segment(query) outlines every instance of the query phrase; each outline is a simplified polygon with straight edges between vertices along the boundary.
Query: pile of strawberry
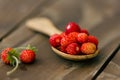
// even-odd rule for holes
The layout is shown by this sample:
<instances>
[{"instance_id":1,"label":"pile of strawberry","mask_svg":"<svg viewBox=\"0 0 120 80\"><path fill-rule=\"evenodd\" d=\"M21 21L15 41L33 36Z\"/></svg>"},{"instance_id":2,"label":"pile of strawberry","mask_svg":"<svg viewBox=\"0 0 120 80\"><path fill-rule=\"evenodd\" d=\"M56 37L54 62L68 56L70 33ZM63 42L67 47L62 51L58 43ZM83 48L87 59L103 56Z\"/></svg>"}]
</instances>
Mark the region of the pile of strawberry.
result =
<instances>
[{"instance_id":1,"label":"pile of strawberry","mask_svg":"<svg viewBox=\"0 0 120 80\"><path fill-rule=\"evenodd\" d=\"M55 34L50 37L49 41L52 47L53 46L55 48L56 48L61 51L68 54L75 55L83 55L94 54L98 47L98 40L95 36L91 35L90 34L86 29L81 29L79 25L74 22L70 22L70 24L69 22L65 29L65 31L60 34Z\"/></svg>"},{"instance_id":2,"label":"pile of strawberry","mask_svg":"<svg viewBox=\"0 0 120 80\"><path fill-rule=\"evenodd\" d=\"M1 61L6 64L10 65L15 66L13 70L12 68L12 70L7 72L7 75L9 75L14 72L17 68L19 63L23 62L24 63L28 63L26 64L31 63L35 60L36 56L36 53L37 49L36 48L29 45L27 47L23 47L13 48L9 47L4 49L1 53Z\"/></svg>"}]
</instances>

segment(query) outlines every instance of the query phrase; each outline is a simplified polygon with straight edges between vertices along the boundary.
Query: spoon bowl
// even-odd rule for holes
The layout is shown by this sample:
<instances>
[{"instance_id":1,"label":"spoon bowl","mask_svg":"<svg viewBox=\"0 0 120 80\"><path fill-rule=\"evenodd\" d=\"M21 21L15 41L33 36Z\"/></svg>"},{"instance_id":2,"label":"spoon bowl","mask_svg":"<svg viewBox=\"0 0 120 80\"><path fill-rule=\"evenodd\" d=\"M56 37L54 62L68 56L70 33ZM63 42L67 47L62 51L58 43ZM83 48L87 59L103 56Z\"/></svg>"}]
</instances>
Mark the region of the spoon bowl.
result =
<instances>
[{"instance_id":1,"label":"spoon bowl","mask_svg":"<svg viewBox=\"0 0 120 80\"><path fill-rule=\"evenodd\" d=\"M35 19L31 19L26 22L26 26L31 29L32 29L45 34L49 36L50 36L56 33L59 34L63 32L61 31L55 27L51 21L47 18L33 18ZM93 58L98 55L99 51L100 50L95 50L97 51L93 54L85 55L73 55L62 52L55 48L51 46L52 50L58 55L66 59L71 60L77 61L89 59Z\"/></svg>"}]
</instances>

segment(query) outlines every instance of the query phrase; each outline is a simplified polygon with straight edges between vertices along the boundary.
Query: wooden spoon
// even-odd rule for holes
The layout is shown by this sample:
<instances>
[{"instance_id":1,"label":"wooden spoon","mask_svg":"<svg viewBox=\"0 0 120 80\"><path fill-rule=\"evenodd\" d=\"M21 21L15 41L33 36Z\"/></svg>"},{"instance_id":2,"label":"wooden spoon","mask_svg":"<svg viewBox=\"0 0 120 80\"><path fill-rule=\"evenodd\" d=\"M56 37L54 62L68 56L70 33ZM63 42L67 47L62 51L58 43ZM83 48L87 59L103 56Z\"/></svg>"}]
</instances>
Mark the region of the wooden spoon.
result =
<instances>
[{"instance_id":1,"label":"wooden spoon","mask_svg":"<svg viewBox=\"0 0 120 80\"><path fill-rule=\"evenodd\" d=\"M31 19L26 22L26 26L29 28L30 28L39 32L41 32L49 36L54 35L52 34L58 33L59 34L63 32L59 30L58 30L48 18L33 18L35 19ZM76 61L89 59L94 57L98 55L99 50L95 50L97 51L93 54L85 55L73 55L67 54L63 52L62 52L55 48L51 46L52 50L57 54L62 57L69 60L73 60Z\"/></svg>"}]
</instances>

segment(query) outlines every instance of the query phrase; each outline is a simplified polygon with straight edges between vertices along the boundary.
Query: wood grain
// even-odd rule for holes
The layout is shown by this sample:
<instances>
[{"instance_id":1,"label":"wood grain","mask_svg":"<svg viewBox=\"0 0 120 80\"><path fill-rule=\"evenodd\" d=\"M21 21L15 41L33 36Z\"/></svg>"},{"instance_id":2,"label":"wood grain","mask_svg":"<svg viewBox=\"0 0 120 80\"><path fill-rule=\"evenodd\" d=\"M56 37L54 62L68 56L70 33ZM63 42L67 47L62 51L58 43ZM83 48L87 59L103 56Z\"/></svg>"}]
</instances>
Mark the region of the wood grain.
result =
<instances>
[{"instance_id":1,"label":"wood grain","mask_svg":"<svg viewBox=\"0 0 120 80\"><path fill-rule=\"evenodd\" d=\"M37 7L37 9L40 8L38 9L44 8L40 6L45 6L42 4L46 4L44 2L48 1L46 0L24 0L26 1L22 0L11 0L13 1L5 0L0 0L0 12L1 10L0 17L0 40L1 40L8 35L17 28L21 21L27 18L27 16L31 14L33 10L34 11Z\"/></svg>"},{"instance_id":2,"label":"wood grain","mask_svg":"<svg viewBox=\"0 0 120 80\"><path fill-rule=\"evenodd\" d=\"M119 75L120 77L120 65L119 60L120 52L120 48L119 46L118 51L112 60L111 62L110 60L110 62L103 72L99 75L101 76L98 76L98 80L103 79L109 79L114 80L112 79L117 80L119 80L120 79Z\"/></svg>"},{"instance_id":3,"label":"wood grain","mask_svg":"<svg viewBox=\"0 0 120 80\"><path fill-rule=\"evenodd\" d=\"M100 10L100 14L96 14L101 6L106 9L105 6L99 5L93 6L91 5L96 3L98 2L92 3L88 3L87 0L84 1L80 0L79 1L71 0L69 1L69 5L67 0L61 0L57 1L53 4L50 5L46 7L42 7L42 10L36 9L36 7L42 5L44 1L41 0L40 2L36 0L26 1L21 1L14 0L13 3L3 0L5 1L0 1L2 2L0 6L4 6L0 8L1 10L5 9L6 10L1 13L0 14L0 22L1 20L0 26L6 26L4 27L0 27L1 38L3 39L0 43L0 49L10 46L14 47L21 46L28 44L35 45L38 49L38 51L36 61L32 64L21 64L20 66L15 73L10 76L6 76L6 74L5 73L11 69L13 68L11 66L7 66L1 62L0 63L0 80L52 80L91 80L93 77L99 70L112 53L114 49L118 44L120 40L119 29L120 31L120 25L119 21L120 19L119 15L120 9L116 8L109 10L114 13L109 14L109 16L105 15L103 9ZM49 18L56 26L58 28L63 31L64 31L65 25L70 21L74 21L81 25L82 28L87 28L90 32L92 34L98 37L99 41L99 45L100 53L96 58L84 61L75 62L73 61L66 60L60 57L53 52L50 47L49 42L49 37L47 36L29 29L24 25L24 21L22 21L27 15L27 19L31 18L31 14L35 17L39 17L43 16ZM85 15L82 14L87 12L83 12L84 9L88 9L89 8L83 5L87 5L92 8L90 8L91 14L86 16L92 16L93 16L91 20L91 17L85 19ZM109 69L113 67L109 65L111 64L114 65L119 65L118 61L119 59L119 54L117 54L118 56L114 59L112 61L108 66ZM118 76L116 77L117 73L115 72L110 71L110 72L106 71L103 73L108 73L107 75L109 74L115 76L114 80L115 79L120 78ZM19 9L20 11L21 7L25 7L25 12L18 11ZM115 2L113 6L110 7L114 7L119 6ZM6 17L4 16L9 12L10 12L4 20L2 16ZM93 13L100 17L93 17L95 16L91 13ZM105 2L107 3L107 1L103 1L101 0L101 4ZM9 33L7 36L2 38L2 36L4 36ZM35 12L32 13L32 12L35 8ZM48 1L46 4L50 4ZM99 80L102 78L98 77ZM94 7L97 9L92 9ZM17 6L18 4L19 2L19 6ZM11 13L10 9L12 10ZM19 25L17 24L20 23Z\"/></svg>"}]
</instances>

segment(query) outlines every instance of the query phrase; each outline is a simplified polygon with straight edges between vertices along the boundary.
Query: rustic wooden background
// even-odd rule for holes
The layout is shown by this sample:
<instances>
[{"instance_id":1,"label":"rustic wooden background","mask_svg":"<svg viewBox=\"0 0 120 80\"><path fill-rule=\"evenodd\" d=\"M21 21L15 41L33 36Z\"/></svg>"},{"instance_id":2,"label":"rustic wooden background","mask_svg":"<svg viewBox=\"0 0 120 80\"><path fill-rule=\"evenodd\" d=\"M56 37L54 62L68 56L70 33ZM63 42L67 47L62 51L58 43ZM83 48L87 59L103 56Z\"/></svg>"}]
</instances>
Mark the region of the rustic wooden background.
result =
<instances>
[{"instance_id":1,"label":"rustic wooden background","mask_svg":"<svg viewBox=\"0 0 120 80\"><path fill-rule=\"evenodd\" d=\"M120 8L119 10L120 4L120 0L67 0L0 0L0 50L1 50L7 47L16 47L25 45L30 44L37 47L39 51L38 52L36 62L30 65L22 64L20 66L15 73L9 76L6 76L6 72L12 69L13 67L5 65L0 60L0 80L54 80L106 80L120 80L120 62L119 64L120 58ZM68 22L73 21L77 23L82 27L80 28L85 28L89 30L90 34L92 34L98 37L99 41L99 45L100 53L96 58L84 61L81 61L77 62L66 60L56 55L51 49L48 41L49 37L45 35L27 28L25 24L26 21L35 17L46 17L50 19L54 24L56 27L63 31L65 27Z\"/></svg>"}]
</instances>

